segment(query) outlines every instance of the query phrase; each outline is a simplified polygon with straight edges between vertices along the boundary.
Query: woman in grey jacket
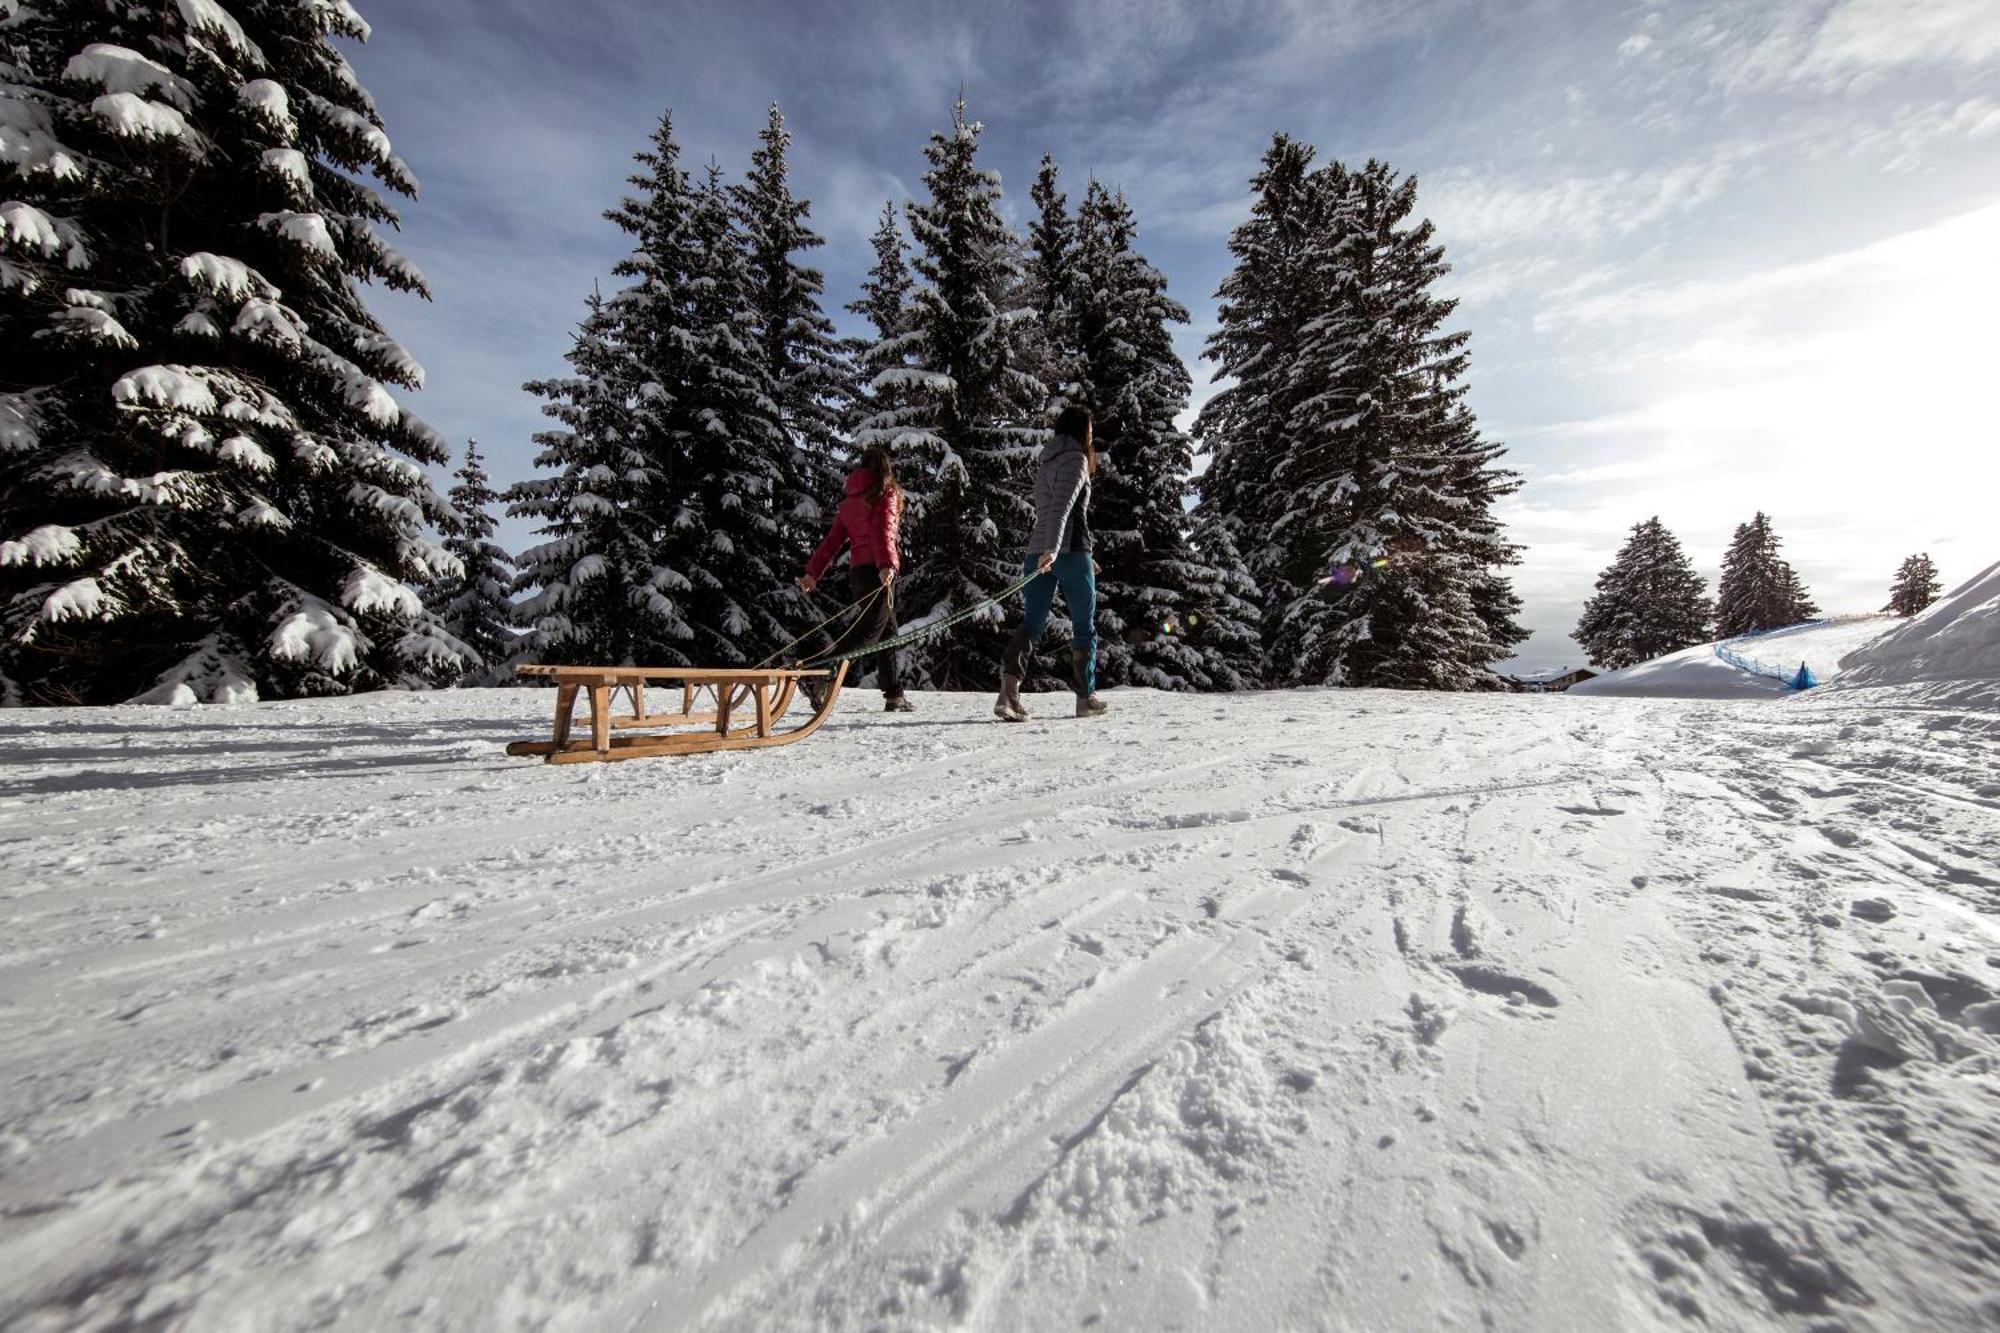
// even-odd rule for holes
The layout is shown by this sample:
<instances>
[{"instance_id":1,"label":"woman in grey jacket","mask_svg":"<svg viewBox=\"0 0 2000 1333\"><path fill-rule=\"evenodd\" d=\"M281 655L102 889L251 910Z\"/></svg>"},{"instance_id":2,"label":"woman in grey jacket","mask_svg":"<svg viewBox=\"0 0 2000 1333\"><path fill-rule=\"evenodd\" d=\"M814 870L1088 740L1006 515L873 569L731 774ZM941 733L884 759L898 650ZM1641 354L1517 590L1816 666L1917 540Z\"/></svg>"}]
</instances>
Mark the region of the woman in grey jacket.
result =
<instances>
[{"instance_id":1,"label":"woman in grey jacket","mask_svg":"<svg viewBox=\"0 0 2000 1333\"><path fill-rule=\"evenodd\" d=\"M1077 717L1102 716L1107 707L1095 694L1095 568L1088 519L1091 482L1097 466L1090 411L1071 405L1058 415L1052 439L1041 454L1034 482L1035 519L1022 572L1038 574L1026 587L1023 622L1012 637L1003 656L1001 690L993 712L1003 720L1019 722L1029 718L1019 696L1028 651L1045 630L1057 589L1063 593L1073 630L1073 681L1077 696Z\"/></svg>"}]
</instances>

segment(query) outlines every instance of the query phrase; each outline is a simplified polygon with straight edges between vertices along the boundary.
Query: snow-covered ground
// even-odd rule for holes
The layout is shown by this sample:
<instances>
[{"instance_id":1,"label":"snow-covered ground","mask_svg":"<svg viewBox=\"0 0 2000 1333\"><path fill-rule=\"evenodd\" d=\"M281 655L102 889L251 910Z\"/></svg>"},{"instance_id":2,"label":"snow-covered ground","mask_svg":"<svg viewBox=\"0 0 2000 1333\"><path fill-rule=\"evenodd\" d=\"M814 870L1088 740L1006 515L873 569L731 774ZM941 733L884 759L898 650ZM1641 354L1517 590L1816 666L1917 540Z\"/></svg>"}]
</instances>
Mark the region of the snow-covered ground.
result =
<instances>
[{"instance_id":1,"label":"snow-covered ground","mask_svg":"<svg viewBox=\"0 0 2000 1333\"><path fill-rule=\"evenodd\" d=\"M919 714L885 717L858 693L817 737L783 750L569 768L502 756L501 743L546 727L547 692L483 691L181 711L135 708L0 716L0 1328L1454 1328L1975 1329L2000 1323L2000 713L1882 686L1747 703L1310 691L1213 698L1116 691L1108 719L993 723L985 696L919 695Z\"/></svg>"},{"instance_id":2,"label":"snow-covered ground","mask_svg":"<svg viewBox=\"0 0 2000 1333\"><path fill-rule=\"evenodd\" d=\"M1842 659L1906 622L1898 617L1874 616L1815 622L1723 643L1739 661L1735 664L1716 653L1716 643L1699 645L1579 683L1569 692L1584 695L1703 699L1775 699L1788 693L1786 678L1804 662L1820 682L1829 682L1840 673ZM1741 662L1753 663L1759 670L1745 669Z\"/></svg>"}]
</instances>

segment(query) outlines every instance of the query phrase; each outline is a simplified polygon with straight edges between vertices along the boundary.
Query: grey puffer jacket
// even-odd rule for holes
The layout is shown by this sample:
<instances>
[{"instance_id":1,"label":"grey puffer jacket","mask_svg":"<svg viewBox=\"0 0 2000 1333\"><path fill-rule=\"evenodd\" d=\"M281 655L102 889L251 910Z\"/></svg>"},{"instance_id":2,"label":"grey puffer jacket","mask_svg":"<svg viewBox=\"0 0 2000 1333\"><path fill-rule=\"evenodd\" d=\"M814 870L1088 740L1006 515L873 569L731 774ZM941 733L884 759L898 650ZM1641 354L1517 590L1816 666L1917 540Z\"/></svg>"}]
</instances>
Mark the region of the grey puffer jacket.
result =
<instances>
[{"instance_id":1,"label":"grey puffer jacket","mask_svg":"<svg viewBox=\"0 0 2000 1333\"><path fill-rule=\"evenodd\" d=\"M1082 442L1068 435L1055 435L1040 456L1033 489L1035 517L1026 552L1031 557L1047 553L1091 552L1093 546L1088 521L1091 479Z\"/></svg>"}]
</instances>

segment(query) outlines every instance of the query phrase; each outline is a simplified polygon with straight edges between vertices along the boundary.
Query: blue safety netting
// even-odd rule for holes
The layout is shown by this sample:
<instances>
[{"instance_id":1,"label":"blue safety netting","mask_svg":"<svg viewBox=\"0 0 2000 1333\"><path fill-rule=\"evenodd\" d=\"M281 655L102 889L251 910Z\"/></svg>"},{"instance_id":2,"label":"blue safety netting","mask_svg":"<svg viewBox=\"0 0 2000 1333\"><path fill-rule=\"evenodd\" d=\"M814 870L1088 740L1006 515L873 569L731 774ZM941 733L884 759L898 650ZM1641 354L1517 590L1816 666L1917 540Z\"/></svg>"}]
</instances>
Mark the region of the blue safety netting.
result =
<instances>
[{"instance_id":1,"label":"blue safety netting","mask_svg":"<svg viewBox=\"0 0 2000 1333\"><path fill-rule=\"evenodd\" d=\"M1780 681L1788 690L1801 691L1816 687L1820 682L1807 663L1801 660L1796 668L1776 666L1760 661L1739 651L1733 646L1778 633L1825 623L1821 621L1808 621L1796 626L1786 626L1781 629L1746 635L1715 645L1714 650L1716 656L1733 667L1748 673Z\"/></svg>"}]
</instances>

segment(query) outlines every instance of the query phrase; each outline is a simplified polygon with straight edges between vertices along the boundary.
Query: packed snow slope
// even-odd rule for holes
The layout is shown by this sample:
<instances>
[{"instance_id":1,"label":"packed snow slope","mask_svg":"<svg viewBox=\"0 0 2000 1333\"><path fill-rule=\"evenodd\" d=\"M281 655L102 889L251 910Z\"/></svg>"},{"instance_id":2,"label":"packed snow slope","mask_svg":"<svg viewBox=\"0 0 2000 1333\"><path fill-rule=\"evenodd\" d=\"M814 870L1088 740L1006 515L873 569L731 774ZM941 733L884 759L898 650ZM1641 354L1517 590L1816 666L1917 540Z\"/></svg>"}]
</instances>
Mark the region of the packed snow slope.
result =
<instances>
[{"instance_id":1,"label":"packed snow slope","mask_svg":"<svg viewBox=\"0 0 2000 1333\"><path fill-rule=\"evenodd\" d=\"M478 691L204 709L0 714L0 1327L235 1329L1011 1328L1991 1329L2000 1318L2000 714L1916 703L1898 687L1815 693L1781 703L1307 691L1213 698L1116 691L1108 719L993 723L985 696L919 696L919 714L887 717L853 694L818 736L787 749L572 768L503 757L501 743L547 727L548 692Z\"/></svg>"},{"instance_id":2,"label":"packed snow slope","mask_svg":"<svg viewBox=\"0 0 2000 1333\"><path fill-rule=\"evenodd\" d=\"M1629 668L1609 672L1571 687L1570 693L1585 695L1698 699L1775 699L1788 693L1785 679L1744 669L1717 655L1715 642L1685 649ZM1723 641L1722 645L1741 658L1789 677L1803 661L1822 683L1840 674L1842 659L1905 622L1897 618L1882 616L1812 622L1755 636Z\"/></svg>"},{"instance_id":3,"label":"packed snow slope","mask_svg":"<svg viewBox=\"0 0 2000 1333\"><path fill-rule=\"evenodd\" d=\"M2000 563L1996 563L1887 635L1849 657L1850 685L1923 684L1928 695L1988 705L2000 704Z\"/></svg>"}]
</instances>

